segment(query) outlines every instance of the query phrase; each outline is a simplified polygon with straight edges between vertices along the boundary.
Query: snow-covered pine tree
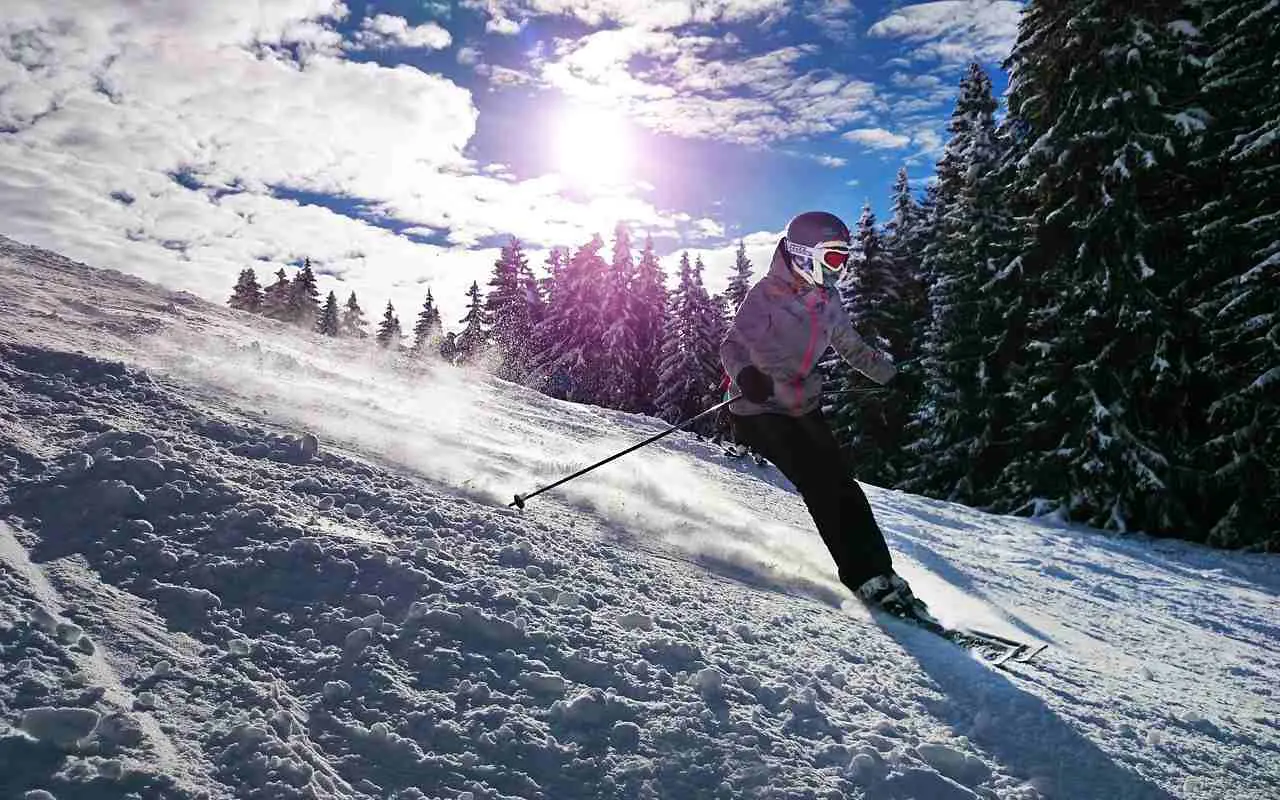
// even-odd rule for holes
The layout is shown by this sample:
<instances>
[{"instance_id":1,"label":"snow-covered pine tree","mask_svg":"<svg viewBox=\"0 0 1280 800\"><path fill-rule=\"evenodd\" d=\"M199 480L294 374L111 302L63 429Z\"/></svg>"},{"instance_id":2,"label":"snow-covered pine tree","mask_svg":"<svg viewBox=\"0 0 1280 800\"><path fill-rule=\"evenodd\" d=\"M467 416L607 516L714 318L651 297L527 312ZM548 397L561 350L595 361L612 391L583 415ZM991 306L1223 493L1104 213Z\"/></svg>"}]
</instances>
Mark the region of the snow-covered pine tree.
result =
<instances>
[{"instance_id":1,"label":"snow-covered pine tree","mask_svg":"<svg viewBox=\"0 0 1280 800\"><path fill-rule=\"evenodd\" d=\"M906 169L901 167L896 177L891 196L892 215L884 225L882 257L894 279L897 297L888 310L891 319L890 326L901 337L891 343L891 352L899 372L886 390L891 399L899 431L897 443L885 447L885 485L900 485L915 464L915 454L909 443L918 435L911 425L911 418L920 405L923 392L923 369L920 360L928 318L927 286L922 267L922 250L928 235L926 211L915 198Z\"/></svg>"},{"instance_id":2,"label":"snow-covered pine tree","mask_svg":"<svg viewBox=\"0 0 1280 800\"><path fill-rule=\"evenodd\" d=\"M479 357L485 350L488 344L487 328L489 320L484 307L484 303L477 281L473 281L472 286L467 290L468 304L467 312L459 322L464 325L464 329L458 336L455 343L457 348L455 361L467 362Z\"/></svg>"},{"instance_id":3,"label":"snow-covered pine tree","mask_svg":"<svg viewBox=\"0 0 1280 800\"><path fill-rule=\"evenodd\" d=\"M715 389L710 398L714 400L723 399L719 388L725 378L723 366L720 362L719 354L720 346L726 336L734 313L731 309L729 300L725 292L709 296L712 319L711 333L707 349L711 360L710 371L714 373L715 379Z\"/></svg>"},{"instance_id":4,"label":"snow-covered pine tree","mask_svg":"<svg viewBox=\"0 0 1280 800\"><path fill-rule=\"evenodd\" d=\"M349 295L342 311L340 323L340 335L355 338L367 338L369 334L367 328L367 323L364 317L363 311L359 304L356 294L353 290Z\"/></svg>"},{"instance_id":5,"label":"snow-covered pine tree","mask_svg":"<svg viewBox=\"0 0 1280 800\"><path fill-rule=\"evenodd\" d=\"M276 274L276 281L265 288L261 312L269 318L282 321L288 321L290 313L291 283L284 269L280 268Z\"/></svg>"},{"instance_id":6,"label":"snow-covered pine tree","mask_svg":"<svg viewBox=\"0 0 1280 800\"><path fill-rule=\"evenodd\" d=\"M327 296L326 301L320 313L316 329L319 334L336 337L340 334L341 324L338 302L334 292L330 291Z\"/></svg>"},{"instance_id":7,"label":"snow-covered pine tree","mask_svg":"<svg viewBox=\"0 0 1280 800\"><path fill-rule=\"evenodd\" d=\"M433 352L438 352L438 341L442 334L442 321L440 311L435 306L432 291L428 288L424 304L417 317L413 331L414 337L412 348L414 354L420 356Z\"/></svg>"},{"instance_id":8,"label":"snow-covered pine tree","mask_svg":"<svg viewBox=\"0 0 1280 800\"><path fill-rule=\"evenodd\" d=\"M301 327L311 329L315 327L321 308L319 291L309 257L291 283L288 304L288 319Z\"/></svg>"},{"instance_id":9,"label":"snow-covered pine tree","mask_svg":"<svg viewBox=\"0 0 1280 800\"><path fill-rule=\"evenodd\" d=\"M639 412L654 413L657 409L659 370L667 305L667 295L664 272L654 251L651 237L646 237L645 245L637 265L633 283L635 347L637 357L634 366L633 386L635 394L631 406Z\"/></svg>"},{"instance_id":10,"label":"snow-covered pine tree","mask_svg":"<svg viewBox=\"0 0 1280 800\"><path fill-rule=\"evenodd\" d=\"M841 299L856 329L867 344L899 358L910 332L898 330L896 308L900 300L900 287L893 263L887 258L881 233L869 202L864 205L854 232L854 255L841 284ZM901 398L891 396L887 391L877 394L854 394L835 396L830 403L833 410L833 429L838 440L848 450L860 478L881 485L891 485L897 478L888 467L890 457L898 451L907 420L906 410L900 403ZM831 372L838 390L864 389L876 385L838 359Z\"/></svg>"},{"instance_id":11,"label":"snow-covered pine tree","mask_svg":"<svg viewBox=\"0 0 1280 800\"><path fill-rule=\"evenodd\" d=\"M714 323L712 304L702 283L700 269L691 264L687 252L681 255L679 284L670 297L660 368L657 404L660 416L674 423L702 411L718 385L719 364L718 355L718 342L711 348Z\"/></svg>"},{"instance_id":12,"label":"snow-covered pine tree","mask_svg":"<svg viewBox=\"0 0 1280 800\"><path fill-rule=\"evenodd\" d=\"M928 235L926 211L915 198L906 168L902 167L898 172L892 190L891 201L892 215L882 228L883 257L895 278L900 296L899 301L893 307L893 313L896 318L892 324L897 329L911 332L911 346L917 347L927 320L927 288L922 267L922 251ZM904 358L914 358L917 352L904 353Z\"/></svg>"},{"instance_id":13,"label":"snow-covered pine tree","mask_svg":"<svg viewBox=\"0 0 1280 800\"><path fill-rule=\"evenodd\" d=\"M535 331L546 315L546 303L543 290L543 283L535 274L532 268L525 260L522 283L530 325L529 335L526 350L526 379L533 366L533 359L540 350L536 340Z\"/></svg>"},{"instance_id":14,"label":"snow-covered pine tree","mask_svg":"<svg viewBox=\"0 0 1280 800\"><path fill-rule=\"evenodd\" d=\"M238 279L228 303L231 308L258 314L262 309L264 297L255 272L252 268L246 268L240 272Z\"/></svg>"},{"instance_id":15,"label":"snow-covered pine tree","mask_svg":"<svg viewBox=\"0 0 1280 800\"><path fill-rule=\"evenodd\" d=\"M1184 350L1198 335L1176 329L1190 317L1168 301L1193 265L1179 216L1189 194L1184 185L1188 132L1179 123L1180 106L1191 94L1199 70L1178 27L1180 4L1154 0L1117 4L1099 0L1037 0L1028 4L1011 61L1010 115L1024 125L1030 146L1021 163L1018 194L1034 198L1030 219L1032 241L1020 256L1025 288L1040 300L1029 320L1029 361L1024 377L1010 389L1021 414L1012 438L1018 442L1017 455L1002 475L997 507L1056 509L1069 517L1107 528L1186 533L1195 526L1178 466L1192 412L1183 401L1191 362Z\"/></svg>"},{"instance_id":16,"label":"snow-covered pine tree","mask_svg":"<svg viewBox=\"0 0 1280 800\"><path fill-rule=\"evenodd\" d=\"M612 264L602 292L602 321L604 328L602 373L604 378L600 405L627 411L636 411L635 366L639 357L636 339L638 302L635 295L636 267L631 251L629 231L623 223L618 223L615 229Z\"/></svg>"},{"instance_id":17,"label":"snow-covered pine tree","mask_svg":"<svg viewBox=\"0 0 1280 800\"><path fill-rule=\"evenodd\" d=\"M399 349L402 336L400 322L391 301L388 301L383 317L379 325L375 339L379 346L395 350Z\"/></svg>"},{"instance_id":18,"label":"snow-covered pine tree","mask_svg":"<svg viewBox=\"0 0 1280 800\"><path fill-rule=\"evenodd\" d=\"M535 359L536 371L549 394L576 402L598 404L603 391L603 345L604 327L602 314L603 284L607 279L607 265L599 254L604 242L597 236L578 250L561 268L559 278L555 280L548 303L547 315L537 332L544 349Z\"/></svg>"},{"instance_id":19,"label":"snow-covered pine tree","mask_svg":"<svg viewBox=\"0 0 1280 800\"><path fill-rule=\"evenodd\" d=\"M1192 393L1193 406L1211 399L1201 445L1193 456L1205 471L1203 490L1208 541L1221 547L1258 546L1280 552L1280 166L1280 84L1276 80L1276 60L1280 53L1280 7L1272 0L1206 0L1203 35L1208 51L1201 99L1210 122L1201 139L1196 172L1198 196L1209 201L1192 213L1199 284L1193 291L1195 309L1208 328L1195 372L1211 380L1209 388ZM1201 115L1187 112L1182 118L1192 130L1203 126Z\"/></svg>"},{"instance_id":20,"label":"snow-covered pine tree","mask_svg":"<svg viewBox=\"0 0 1280 800\"><path fill-rule=\"evenodd\" d=\"M518 239L512 237L495 263L484 308L484 321L492 328L486 332L487 341L498 348L499 360L496 373L507 380L522 381L528 374L532 354L535 307L529 294L532 275Z\"/></svg>"},{"instance_id":21,"label":"snow-covered pine tree","mask_svg":"<svg viewBox=\"0 0 1280 800\"><path fill-rule=\"evenodd\" d=\"M554 302L554 297L568 260L567 253L561 248L552 246L545 261L547 275L538 282L539 286L538 294L542 299L544 310L544 319L549 311L548 307Z\"/></svg>"},{"instance_id":22,"label":"snow-covered pine tree","mask_svg":"<svg viewBox=\"0 0 1280 800\"><path fill-rule=\"evenodd\" d=\"M747 255L744 241L740 241L736 254L734 270L725 293L727 308L729 315L736 314L737 310L745 298L751 286L752 265Z\"/></svg>"},{"instance_id":23,"label":"snow-covered pine tree","mask_svg":"<svg viewBox=\"0 0 1280 800\"><path fill-rule=\"evenodd\" d=\"M1004 445L1007 427L1011 424L999 399L1006 393L1004 366L994 359L1006 325L1004 315L1012 299L998 291L1007 285L997 280L1012 258L1013 235L998 180L1001 157L994 116L997 107L989 77L980 65L971 64L963 80L949 129L952 134L939 164L934 228L925 251L925 270L932 279L929 298L931 315L924 341L923 359L924 397L913 427L920 435L913 449L918 460L906 485L915 490L971 504L985 504L992 498L994 480L1010 456Z\"/></svg>"},{"instance_id":24,"label":"snow-covered pine tree","mask_svg":"<svg viewBox=\"0 0 1280 800\"><path fill-rule=\"evenodd\" d=\"M719 301L711 296L704 283L705 265L700 254L695 260L693 271L695 294L695 324L691 343L699 364L703 390L698 404L701 410L719 401L719 387L722 381L723 371L719 353L721 344L728 328L727 312L723 300ZM702 427L708 430L712 427L713 421L708 418Z\"/></svg>"},{"instance_id":25,"label":"snow-covered pine tree","mask_svg":"<svg viewBox=\"0 0 1280 800\"><path fill-rule=\"evenodd\" d=\"M525 380L527 384L547 394L563 399L567 393L567 378L560 375L553 384L551 368L548 361L557 344L568 336L568 324L567 283L565 276L568 253L557 247L551 247L545 262L546 274L539 282L538 294L542 299L541 317L534 327L532 336L533 354L531 361L531 375Z\"/></svg>"}]
</instances>

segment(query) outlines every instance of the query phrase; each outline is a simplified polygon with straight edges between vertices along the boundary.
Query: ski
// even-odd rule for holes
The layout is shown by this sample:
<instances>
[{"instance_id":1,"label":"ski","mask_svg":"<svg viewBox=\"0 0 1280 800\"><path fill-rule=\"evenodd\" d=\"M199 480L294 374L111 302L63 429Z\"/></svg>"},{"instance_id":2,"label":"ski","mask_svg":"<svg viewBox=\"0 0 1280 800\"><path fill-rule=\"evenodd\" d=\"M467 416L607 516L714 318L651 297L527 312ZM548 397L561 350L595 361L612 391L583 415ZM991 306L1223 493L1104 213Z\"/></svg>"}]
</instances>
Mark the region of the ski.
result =
<instances>
[{"instance_id":1,"label":"ski","mask_svg":"<svg viewBox=\"0 0 1280 800\"><path fill-rule=\"evenodd\" d=\"M967 628L950 628L934 621L911 614L889 614L892 618L928 631L965 649L978 653L986 663L1002 669L1011 662L1031 664L1033 659L1048 648L1046 643L1028 643L985 631Z\"/></svg>"}]
</instances>

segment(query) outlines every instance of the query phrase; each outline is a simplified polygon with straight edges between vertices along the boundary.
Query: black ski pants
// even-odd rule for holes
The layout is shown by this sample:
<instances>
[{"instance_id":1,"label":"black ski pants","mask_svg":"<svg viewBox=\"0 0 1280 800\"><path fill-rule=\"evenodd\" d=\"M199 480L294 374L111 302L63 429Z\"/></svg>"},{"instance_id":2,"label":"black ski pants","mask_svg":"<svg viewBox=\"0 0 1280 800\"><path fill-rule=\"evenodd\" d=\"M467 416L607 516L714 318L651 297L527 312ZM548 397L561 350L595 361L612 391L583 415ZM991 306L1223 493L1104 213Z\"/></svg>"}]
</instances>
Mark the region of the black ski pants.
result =
<instances>
[{"instance_id":1,"label":"black ski pants","mask_svg":"<svg viewBox=\"0 0 1280 800\"><path fill-rule=\"evenodd\" d=\"M769 413L754 415L733 415L734 432L738 443L749 446L778 468L797 488L838 568L840 581L853 590L868 579L892 571L891 555L864 492L855 480L828 425L818 409L801 417Z\"/></svg>"}]
</instances>

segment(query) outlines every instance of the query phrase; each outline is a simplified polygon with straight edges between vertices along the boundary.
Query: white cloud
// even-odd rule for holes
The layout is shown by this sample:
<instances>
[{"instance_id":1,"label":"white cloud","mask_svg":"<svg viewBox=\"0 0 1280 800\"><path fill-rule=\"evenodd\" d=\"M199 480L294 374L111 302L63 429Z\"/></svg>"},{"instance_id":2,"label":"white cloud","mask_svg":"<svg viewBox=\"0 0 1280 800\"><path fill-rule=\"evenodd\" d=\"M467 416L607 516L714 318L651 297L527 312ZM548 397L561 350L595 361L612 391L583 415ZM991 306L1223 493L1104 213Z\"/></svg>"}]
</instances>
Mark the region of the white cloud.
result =
<instances>
[{"instance_id":1,"label":"white cloud","mask_svg":"<svg viewBox=\"0 0 1280 800\"><path fill-rule=\"evenodd\" d=\"M476 67L477 73L487 78L493 86L519 86L532 85L538 81L535 77L526 72L497 65L480 63Z\"/></svg>"},{"instance_id":2,"label":"white cloud","mask_svg":"<svg viewBox=\"0 0 1280 800\"><path fill-rule=\"evenodd\" d=\"M851 34L854 24L861 15L851 0L816 0L816 2L807 2L802 5L805 17L817 26L823 37L838 41L845 39Z\"/></svg>"},{"instance_id":3,"label":"white cloud","mask_svg":"<svg viewBox=\"0 0 1280 800\"><path fill-rule=\"evenodd\" d=\"M535 16L570 16L593 27L611 23L651 30L668 30L691 24L727 23L776 18L786 14L790 8L787 0L590 0L464 0L464 5L481 10L489 16L489 26L517 27ZM503 33L516 31L494 30Z\"/></svg>"},{"instance_id":4,"label":"white cloud","mask_svg":"<svg viewBox=\"0 0 1280 800\"><path fill-rule=\"evenodd\" d=\"M472 248L509 233L538 245L576 244L624 219L640 229L671 236L687 228L638 198L605 197L582 203L567 198L557 178L516 181L498 167L487 173L463 154L475 130L478 112L469 92L449 80L411 67L347 61L335 24L347 11L338 0L278 0L250 5L181 0L143 6L131 0L8 0L0 24L0 176L0 233L221 299L240 268L259 263L264 271L309 255L363 294L411 293L431 281L450 314L462 304L461 288L488 271L493 253ZM287 200L289 191L341 197L420 230L439 231L454 247L427 246L337 211Z\"/></svg>"},{"instance_id":5,"label":"white cloud","mask_svg":"<svg viewBox=\"0 0 1280 800\"><path fill-rule=\"evenodd\" d=\"M480 63L481 51L477 48L473 46L465 46L457 50L456 59L459 64L466 66L475 66Z\"/></svg>"},{"instance_id":6,"label":"white cloud","mask_svg":"<svg viewBox=\"0 0 1280 800\"><path fill-rule=\"evenodd\" d=\"M824 154L821 154L814 157L814 160L826 167L833 168L841 168L848 165L848 159L841 157L837 157Z\"/></svg>"},{"instance_id":7,"label":"white cloud","mask_svg":"<svg viewBox=\"0 0 1280 800\"><path fill-rule=\"evenodd\" d=\"M709 218L701 218L696 221L695 228L698 234L705 238L722 238L725 234L725 228L718 222Z\"/></svg>"},{"instance_id":8,"label":"white cloud","mask_svg":"<svg viewBox=\"0 0 1280 800\"><path fill-rule=\"evenodd\" d=\"M842 138L872 149L899 149L907 146L912 142L911 137L891 132L881 128L863 128L849 131L843 134Z\"/></svg>"},{"instance_id":9,"label":"white cloud","mask_svg":"<svg viewBox=\"0 0 1280 800\"><path fill-rule=\"evenodd\" d=\"M512 36L520 32L521 26L520 24L510 19L502 17L495 17L488 20L485 28L486 32L504 35Z\"/></svg>"},{"instance_id":10,"label":"white cloud","mask_svg":"<svg viewBox=\"0 0 1280 800\"><path fill-rule=\"evenodd\" d=\"M701 256L706 268L704 283L712 293L722 292L727 286L734 269L739 240L743 242L749 259L752 263L752 280L758 280L768 271L776 246L785 231L758 231L738 238L721 246L713 248L687 248L691 261ZM663 261L674 265L682 248ZM781 220L782 225L786 224L787 220Z\"/></svg>"},{"instance_id":11,"label":"white cloud","mask_svg":"<svg viewBox=\"0 0 1280 800\"><path fill-rule=\"evenodd\" d=\"M912 130L912 142L918 147L921 154L934 158L941 157L945 144L945 140L940 130L945 124L941 121L934 122L922 122Z\"/></svg>"},{"instance_id":12,"label":"white cloud","mask_svg":"<svg viewBox=\"0 0 1280 800\"><path fill-rule=\"evenodd\" d=\"M917 60L937 60L947 63L961 63L972 60L992 62L1001 60L1009 54L1016 39L1022 4L1011 0L944 0L903 7L872 25L868 32L871 37L902 39L917 46L912 56Z\"/></svg>"},{"instance_id":13,"label":"white cloud","mask_svg":"<svg viewBox=\"0 0 1280 800\"><path fill-rule=\"evenodd\" d=\"M806 65L820 53L815 46L785 47L743 58L719 39L632 28L601 31L570 41L559 41L554 56L541 64L541 80L572 97L626 113L633 120L652 129L691 138L705 138L749 144L760 144L832 133L849 124L869 117L873 109L884 108L873 84Z\"/></svg>"},{"instance_id":14,"label":"white cloud","mask_svg":"<svg viewBox=\"0 0 1280 800\"><path fill-rule=\"evenodd\" d=\"M364 19L355 41L364 48L387 48L392 47L415 48L438 50L449 47L452 42L452 37L448 31L435 22L429 22L416 26L410 26L404 17L383 14L379 14L371 18Z\"/></svg>"},{"instance_id":15,"label":"white cloud","mask_svg":"<svg viewBox=\"0 0 1280 800\"><path fill-rule=\"evenodd\" d=\"M903 88L932 90L949 89L949 87L941 77L926 73L913 74L901 72L895 72L891 77L890 81L893 86Z\"/></svg>"}]
</instances>

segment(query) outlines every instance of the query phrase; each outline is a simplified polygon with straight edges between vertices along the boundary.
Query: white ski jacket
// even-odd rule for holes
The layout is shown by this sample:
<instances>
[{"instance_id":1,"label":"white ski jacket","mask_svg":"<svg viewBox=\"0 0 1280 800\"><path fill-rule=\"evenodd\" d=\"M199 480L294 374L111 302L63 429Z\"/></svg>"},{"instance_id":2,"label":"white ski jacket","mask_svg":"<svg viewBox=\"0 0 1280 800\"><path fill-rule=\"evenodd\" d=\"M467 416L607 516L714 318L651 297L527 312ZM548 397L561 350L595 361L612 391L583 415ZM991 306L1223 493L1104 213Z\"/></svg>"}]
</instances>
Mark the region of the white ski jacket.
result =
<instances>
[{"instance_id":1,"label":"white ski jacket","mask_svg":"<svg viewBox=\"0 0 1280 800\"><path fill-rule=\"evenodd\" d=\"M781 242L774 254L769 271L747 294L721 346L721 360L732 381L730 391L737 394L736 375L750 363L774 379L774 396L761 405L744 399L732 403L731 412L741 415L772 413L801 416L817 408L821 400L822 376L815 371L816 364L830 345L851 366L881 384L887 383L897 372L889 357L866 344L855 330L839 299L825 289L799 280L787 266Z\"/></svg>"}]
</instances>

